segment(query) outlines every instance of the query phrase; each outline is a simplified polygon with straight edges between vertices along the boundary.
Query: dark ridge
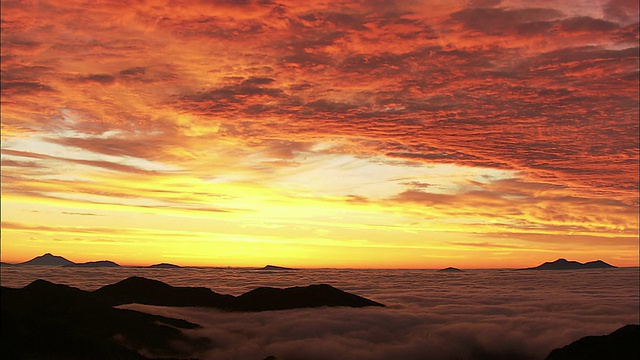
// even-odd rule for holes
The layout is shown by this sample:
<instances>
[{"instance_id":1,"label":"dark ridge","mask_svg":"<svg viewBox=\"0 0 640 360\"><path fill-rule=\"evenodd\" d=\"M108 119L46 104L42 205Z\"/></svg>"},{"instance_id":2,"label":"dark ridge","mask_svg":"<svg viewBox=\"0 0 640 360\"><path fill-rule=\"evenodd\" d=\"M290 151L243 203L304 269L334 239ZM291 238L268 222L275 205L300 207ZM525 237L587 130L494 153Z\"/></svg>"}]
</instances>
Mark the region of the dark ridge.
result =
<instances>
[{"instance_id":1,"label":"dark ridge","mask_svg":"<svg viewBox=\"0 0 640 360\"><path fill-rule=\"evenodd\" d=\"M356 307L375 306L385 306L374 301L352 294L348 293L325 284L297 287L282 289L263 287L251 291L236 298L234 309L244 311L255 311L278 310L327 306L333 307L338 306Z\"/></svg>"},{"instance_id":2,"label":"dark ridge","mask_svg":"<svg viewBox=\"0 0 640 360\"><path fill-rule=\"evenodd\" d=\"M71 265L66 265L64 266L79 267L120 267L120 265L112 261L104 260L100 261L94 261L82 263L78 263Z\"/></svg>"},{"instance_id":3,"label":"dark ridge","mask_svg":"<svg viewBox=\"0 0 640 360\"><path fill-rule=\"evenodd\" d=\"M597 260L595 261L591 261L583 264L583 268L593 269L594 268L616 268L618 267L609 264L601 260Z\"/></svg>"},{"instance_id":4,"label":"dark ridge","mask_svg":"<svg viewBox=\"0 0 640 360\"><path fill-rule=\"evenodd\" d=\"M21 289L1 287L1 316L0 359L88 359L105 360L109 359L142 360L152 358L185 358L190 354L199 353L213 346L210 339L186 337L180 329L192 329L200 326L191 322L112 307L116 305L132 303L166 306L203 306L232 311L254 311L277 310L325 306L385 306L379 303L336 289L328 285L316 285L283 289L259 288L238 297L218 294L204 287L174 287L159 281L138 277L132 277L114 284L105 286L92 292L43 280L37 280ZM142 349L146 355L139 354Z\"/></svg>"},{"instance_id":5,"label":"dark ridge","mask_svg":"<svg viewBox=\"0 0 640 360\"><path fill-rule=\"evenodd\" d=\"M268 271L275 270L294 270L296 269L284 267L272 265L266 265L265 267L258 269L261 270L270 270Z\"/></svg>"},{"instance_id":6,"label":"dark ridge","mask_svg":"<svg viewBox=\"0 0 640 360\"><path fill-rule=\"evenodd\" d=\"M176 306L209 307L232 311L259 311L292 309L309 307L332 306L362 307L367 306L382 306L384 305L359 296L342 291L328 285L315 285L282 289L264 287L253 290L237 297L215 293L208 288L200 287L174 287L160 281L137 277L131 277L114 284L105 286L93 292L96 297L111 305L118 305L134 303L163 306Z\"/></svg>"},{"instance_id":7,"label":"dark ridge","mask_svg":"<svg viewBox=\"0 0 640 360\"><path fill-rule=\"evenodd\" d=\"M166 263L160 263L158 264L154 264L147 267L148 268L180 268L182 267L174 264Z\"/></svg>"},{"instance_id":8,"label":"dark ridge","mask_svg":"<svg viewBox=\"0 0 640 360\"><path fill-rule=\"evenodd\" d=\"M187 338L180 330L200 327L184 320L174 319L127 310L114 308L97 298L91 293L70 286L55 284L42 280L37 280L21 289L1 287L1 318L0 357L4 359L91 359L102 360L113 359L138 360L149 359L137 352L143 349L154 357L184 357L189 355L182 349L195 350L209 348L209 340L204 338L194 339Z\"/></svg>"},{"instance_id":9,"label":"dark ridge","mask_svg":"<svg viewBox=\"0 0 640 360\"><path fill-rule=\"evenodd\" d=\"M599 336L590 336L584 337L563 347L552 350L545 360L568 360L572 359L591 360L609 359L626 360L633 360L640 359L640 344L637 339L640 339L640 325L634 324L630 324L624 326L613 332L607 335Z\"/></svg>"},{"instance_id":10,"label":"dark ridge","mask_svg":"<svg viewBox=\"0 0 640 360\"><path fill-rule=\"evenodd\" d=\"M4 262L0 262L0 266L14 266L15 264L8 263Z\"/></svg>"},{"instance_id":11,"label":"dark ridge","mask_svg":"<svg viewBox=\"0 0 640 360\"><path fill-rule=\"evenodd\" d=\"M600 260L585 263L581 263L576 261L569 261L563 258L560 258L553 262L546 262L536 267L528 268L522 270L571 270L586 269L609 268L617 268L609 264Z\"/></svg>"},{"instance_id":12,"label":"dark ridge","mask_svg":"<svg viewBox=\"0 0 640 360\"><path fill-rule=\"evenodd\" d=\"M75 263L66 259L66 258L60 256L56 256L49 253L39 256L25 262L16 265L27 265L50 266L62 266L75 265Z\"/></svg>"},{"instance_id":13,"label":"dark ridge","mask_svg":"<svg viewBox=\"0 0 640 360\"><path fill-rule=\"evenodd\" d=\"M139 277L131 277L111 285L107 285L94 291L93 294L103 300L112 305L119 305L133 303L164 306L177 306L210 307L225 309L230 309L234 296L218 294L207 288L201 287L174 287L160 281Z\"/></svg>"},{"instance_id":14,"label":"dark ridge","mask_svg":"<svg viewBox=\"0 0 640 360\"><path fill-rule=\"evenodd\" d=\"M442 269L438 270L438 272L463 272L463 271L457 268L453 267L449 267Z\"/></svg>"}]
</instances>

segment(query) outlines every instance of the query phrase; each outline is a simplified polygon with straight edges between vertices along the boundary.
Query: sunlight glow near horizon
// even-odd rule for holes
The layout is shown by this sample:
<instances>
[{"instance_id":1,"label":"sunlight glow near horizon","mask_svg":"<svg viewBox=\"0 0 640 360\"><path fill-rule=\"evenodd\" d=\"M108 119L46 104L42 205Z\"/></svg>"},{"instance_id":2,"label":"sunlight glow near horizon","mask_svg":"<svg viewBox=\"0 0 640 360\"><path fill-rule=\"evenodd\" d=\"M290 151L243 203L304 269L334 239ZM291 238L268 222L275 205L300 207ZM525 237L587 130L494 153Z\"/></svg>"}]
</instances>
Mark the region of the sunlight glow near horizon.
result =
<instances>
[{"instance_id":1,"label":"sunlight glow near horizon","mask_svg":"<svg viewBox=\"0 0 640 360\"><path fill-rule=\"evenodd\" d=\"M299 267L357 267L434 268L448 266L491 268L530 265L563 257L581 261L601 259L618 266L638 266L638 138L637 3L573 1L565 4L506 1L482 9L462 1L427 1L408 4L286 2L281 4L147 1L119 9L98 1L91 9L80 3L47 0L45 5L3 3L2 170L2 261L20 262L49 251L81 262L106 258L124 264L151 264L169 259L182 265L259 266L268 263Z\"/></svg>"}]
</instances>

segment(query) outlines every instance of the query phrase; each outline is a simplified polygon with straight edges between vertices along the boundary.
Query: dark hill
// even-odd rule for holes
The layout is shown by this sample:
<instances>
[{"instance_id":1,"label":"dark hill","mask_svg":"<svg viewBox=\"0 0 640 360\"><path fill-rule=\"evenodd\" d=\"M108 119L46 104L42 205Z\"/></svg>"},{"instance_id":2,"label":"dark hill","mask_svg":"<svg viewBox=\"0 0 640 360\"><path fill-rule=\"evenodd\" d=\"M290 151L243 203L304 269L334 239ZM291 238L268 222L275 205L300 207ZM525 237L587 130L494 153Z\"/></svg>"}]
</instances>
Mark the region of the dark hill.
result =
<instances>
[{"instance_id":1,"label":"dark hill","mask_svg":"<svg viewBox=\"0 0 640 360\"><path fill-rule=\"evenodd\" d=\"M232 295L222 295L214 292L208 288L200 287L174 287L160 281L139 277L131 277L111 285L107 285L94 291L94 295L102 299L112 305L118 305L132 303L166 306L177 306L212 307L224 309L229 309L234 298Z\"/></svg>"},{"instance_id":2,"label":"dark hill","mask_svg":"<svg viewBox=\"0 0 640 360\"><path fill-rule=\"evenodd\" d=\"M569 261L563 258L561 258L553 262L546 262L536 267L528 268L523 270L571 270L586 269L609 268L617 268L600 260L582 263L575 261Z\"/></svg>"},{"instance_id":3,"label":"dark hill","mask_svg":"<svg viewBox=\"0 0 640 360\"><path fill-rule=\"evenodd\" d=\"M42 280L37 280L21 289L1 287L1 318L0 357L4 359L127 359L137 360L148 359L136 351L144 349L146 353L154 356L185 357L181 348L208 348L208 340L203 338L193 340L186 337L179 329L197 328L198 325L181 320L146 314L134 311L113 308L88 292L64 285L55 284Z\"/></svg>"},{"instance_id":4,"label":"dark hill","mask_svg":"<svg viewBox=\"0 0 640 360\"><path fill-rule=\"evenodd\" d=\"M438 270L438 272L453 272L451 273L463 272L463 271L457 268L453 267L449 267L442 269Z\"/></svg>"},{"instance_id":5,"label":"dark hill","mask_svg":"<svg viewBox=\"0 0 640 360\"><path fill-rule=\"evenodd\" d=\"M205 338L186 337L181 330L200 327L184 320L174 319L112 307L120 304L135 303L166 306L203 306L236 311L262 311L324 306L384 306L378 303L334 288L328 285L316 285L283 289L259 288L238 297L218 294L204 287L174 287L159 281L138 277L132 277L91 292L38 279L21 289L1 287L1 316L0 359L104 359L143 360L148 358L138 352L144 349L144 354L155 357L172 358L183 358L211 347L211 341Z\"/></svg>"},{"instance_id":6,"label":"dark hill","mask_svg":"<svg viewBox=\"0 0 640 360\"><path fill-rule=\"evenodd\" d=\"M264 287L253 290L237 297L215 293L208 288L200 287L174 287L160 281L137 277L131 277L115 284L105 286L93 292L96 297L111 305L119 305L131 303L165 306L181 306L210 307L233 311L262 311L327 306L345 306L349 307L384 306L381 304L337 289L328 285L315 285L282 289Z\"/></svg>"},{"instance_id":7,"label":"dark hill","mask_svg":"<svg viewBox=\"0 0 640 360\"><path fill-rule=\"evenodd\" d=\"M75 263L68 260L63 257L53 255L47 252L46 254L36 257L28 261L18 264L19 265L29 265L50 266L64 266L75 265Z\"/></svg>"},{"instance_id":8,"label":"dark hill","mask_svg":"<svg viewBox=\"0 0 640 360\"><path fill-rule=\"evenodd\" d=\"M343 306L354 307L377 306L385 306L374 301L352 294L348 293L325 284L302 287L295 287L283 289L264 287L253 290L237 297L234 309L244 311L255 311L276 310L328 306Z\"/></svg>"},{"instance_id":9,"label":"dark hill","mask_svg":"<svg viewBox=\"0 0 640 360\"><path fill-rule=\"evenodd\" d=\"M640 344L637 339L640 339L640 325L634 324L629 324L607 335L601 336L587 336L561 348L555 349L547 356L546 360L568 360L572 359L591 360L609 359L624 360L633 360L640 359Z\"/></svg>"},{"instance_id":10,"label":"dark hill","mask_svg":"<svg viewBox=\"0 0 640 360\"><path fill-rule=\"evenodd\" d=\"M266 265L266 266L258 270L278 271L276 270L294 270L296 269L284 267L272 265Z\"/></svg>"},{"instance_id":11,"label":"dark hill","mask_svg":"<svg viewBox=\"0 0 640 360\"><path fill-rule=\"evenodd\" d=\"M154 264L147 267L148 268L180 268L182 267L174 264L166 263L160 263L158 264Z\"/></svg>"},{"instance_id":12,"label":"dark hill","mask_svg":"<svg viewBox=\"0 0 640 360\"><path fill-rule=\"evenodd\" d=\"M583 264L583 268L591 269L598 268L616 268L616 266L611 265L601 260L597 260L595 261L591 261Z\"/></svg>"},{"instance_id":13,"label":"dark hill","mask_svg":"<svg viewBox=\"0 0 640 360\"><path fill-rule=\"evenodd\" d=\"M66 265L64 266L83 267L120 267L120 265L112 261L107 260L104 260L100 261L95 261L82 263L78 263L71 265Z\"/></svg>"}]
</instances>

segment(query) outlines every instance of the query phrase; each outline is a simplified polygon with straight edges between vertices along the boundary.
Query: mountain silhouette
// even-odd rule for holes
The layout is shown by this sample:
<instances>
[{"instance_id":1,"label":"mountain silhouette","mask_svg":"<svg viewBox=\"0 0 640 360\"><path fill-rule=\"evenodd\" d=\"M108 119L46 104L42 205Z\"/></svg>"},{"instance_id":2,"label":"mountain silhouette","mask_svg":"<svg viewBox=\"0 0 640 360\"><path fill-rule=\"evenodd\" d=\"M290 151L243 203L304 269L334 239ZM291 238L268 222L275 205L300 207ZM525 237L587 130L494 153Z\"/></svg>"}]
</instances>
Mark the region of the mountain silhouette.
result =
<instances>
[{"instance_id":1,"label":"mountain silhouette","mask_svg":"<svg viewBox=\"0 0 640 360\"><path fill-rule=\"evenodd\" d=\"M1 266L26 265L55 266L65 266L70 267L74 266L83 267L120 267L120 265L115 262L108 260L93 261L81 263L76 263L61 256L52 255L51 253L46 253L23 263L13 264L2 262ZM180 268L180 266L167 263L161 263L148 266L148 268Z\"/></svg>"},{"instance_id":2,"label":"mountain silhouette","mask_svg":"<svg viewBox=\"0 0 640 360\"><path fill-rule=\"evenodd\" d=\"M551 262L546 262L536 267L528 268L523 270L569 270L586 269L609 268L617 268L603 261L599 260L589 262L585 263L581 263L576 261L569 261L563 258L560 258L555 261Z\"/></svg>"},{"instance_id":3,"label":"mountain silhouette","mask_svg":"<svg viewBox=\"0 0 640 360\"><path fill-rule=\"evenodd\" d=\"M266 265L266 266L258 270L275 270L273 271L282 270L294 270L296 269L284 267L272 265Z\"/></svg>"},{"instance_id":4,"label":"mountain silhouette","mask_svg":"<svg viewBox=\"0 0 640 360\"><path fill-rule=\"evenodd\" d=\"M326 306L345 306L349 307L384 306L381 304L356 295L344 292L329 285L315 285L282 289L264 287L255 289L237 297L215 293L210 289L202 287L174 287L160 281L139 277L131 277L117 283L105 286L92 292L94 296L111 305L119 305L131 303L164 306L187 306L210 307L232 311L255 311L278 310Z\"/></svg>"},{"instance_id":5,"label":"mountain silhouette","mask_svg":"<svg viewBox=\"0 0 640 360\"><path fill-rule=\"evenodd\" d=\"M262 287L237 297L218 294L204 287L174 287L160 281L139 277L131 277L117 283L105 286L92 292L43 280L37 280L20 289L0 287L1 315L0 359L88 359L105 360L109 359L140 360L161 357L166 360L188 357L192 353L201 352L213 346L211 339L188 337L180 330L199 328L199 325L183 320L148 314L114 307L118 305L133 303L167 306L198 306L213 307L230 311L262 311L324 306L385 306L379 303L345 292L325 284L281 289Z\"/></svg>"},{"instance_id":6,"label":"mountain silhouette","mask_svg":"<svg viewBox=\"0 0 640 360\"><path fill-rule=\"evenodd\" d=\"M66 258L59 256L52 255L51 253L46 253L46 254L39 256L25 262L16 265L28 265L51 266L64 266L75 265L75 263L66 259Z\"/></svg>"},{"instance_id":7,"label":"mountain silhouette","mask_svg":"<svg viewBox=\"0 0 640 360\"><path fill-rule=\"evenodd\" d=\"M257 288L236 298L234 305L234 310L249 311L282 310L287 309L329 306L333 307L338 306L358 307L375 306L385 306L374 301L352 294L348 293L325 284L320 284L303 287L296 287L281 289L266 287Z\"/></svg>"},{"instance_id":8,"label":"mountain silhouette","mask_svg":"<svg viewBox=\"0 0 640 360\"><path fill-rule=\"evenodd\" d=\"M463 272L463 271L457 268L453 267L449 267L442 269L438 270L438 272Z\"/></svg>"},{"instance_id":9,"label":"mountain silhouette","mask_svg":"<svg viewBox=\"0 0 640 360\"><path fill-rule=\"evenodd\" d=\"M618 267L609 264L601 260L597 260L595 261L591 261L583 264L583 268L591 269L600 268L616 268Z\"/></svg>"},{"instance_id":10,"label":"mountain silhouette","mask_svg":"<svg viewBox=\"0 0 640 360\"><path fill-rule=\"evenodd\" d=\"M144 349L146 354L156 357L183 357L187 355L180 349L203 349L209 347L209 341L205 338L192 339L185 336L180 329L190 329L200 327L184 320L174 319L128 310L113 308L90 293L79 289L42 280L37 280L21 289L1 287L1 318L0 357L4 359L88 359L105 360L109 359L142 360L148 358L137 352Z\"/></svg>"},{"instance_id":11,"label":"mountain silhouette","mask_svg":"<svg viewBox=\"0 0 640 360\"><path fill-rule=\"evenodd\" d=\"M120 265L112 261L107 260L104 260L100 261L94 261L82 263L76 263L72 265L66 265L64 266L81 267L120 267Z\"/></svg>"},{"instance_id":12,"label":"mountain silhouette","mask_svg":"<svg viewBox=\"0 0 640 360\"><path fill-rule=\"evenodd\" d=\"M591 360L609 359L624 360L633 360L640 359L640 345L637 340L640 339L640 325L634 324L629 324L607 335L601 336L590 336L584 337L561 348L555 349L551 351L545 360L568 360L572 359Z\"/></svg>"},{"instance_id":13,"label":"mountain silhouette","mask_svg":"<svg viewBox=\"0 0 640 360\"><path fill-rule=\"evenodd\" d=\"M133 303L164 306L179 306L212 307L223 309L230 309L234 296L218 294L207 288L201 287L174 287L160 281L134 276L111 285L107 285L94 291L94 295L111 305L119 305Z\"/></svg>"},{"instance_id":14,"label":"mountain silhouette","mask_svg":"<svg viewBox=\"0 0 640 360\"><path fill-rule=\"evenodd\" d=\"M161 263L157 264L154 264L147 267L148 268L181 268L181 266L173 264L167 263Z\"/></svg>"}]
</instances>

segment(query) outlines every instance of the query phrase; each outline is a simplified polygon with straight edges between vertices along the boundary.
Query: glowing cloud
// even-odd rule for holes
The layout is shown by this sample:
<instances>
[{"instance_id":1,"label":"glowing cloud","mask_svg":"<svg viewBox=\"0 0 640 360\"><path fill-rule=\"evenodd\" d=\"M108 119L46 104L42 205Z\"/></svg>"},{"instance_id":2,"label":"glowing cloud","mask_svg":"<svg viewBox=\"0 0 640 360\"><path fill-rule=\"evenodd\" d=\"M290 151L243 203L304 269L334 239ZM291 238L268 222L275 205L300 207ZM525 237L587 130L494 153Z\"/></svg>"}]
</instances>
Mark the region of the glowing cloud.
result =
<instances>
[{"instance_id":1,"label":"glowing cloud","mask_svg":"<svg viewBox=\"0 0 640 360\"><path fill-rule=\"evenodd\" d=\"M246 253L242 239L264 244L262 256L268 258L286 253L289 265L430 267L449 256L464 256L471 264L480 250L490 254L491 247L454 245L497 243L510 250L509 259L495 257L492 263L476 262L477 266L508 266L524 256L562 251L591 254L620 265L638 265L637 248L627 241L638 237L638 3L625 1L552 3L524 1L433 1L389 2L143 1L123 6L105 2L49 1L2 1L2 221L26 226L3 228L2 260L18 260L42 253L43 248L104 253L116 258L125 255L115 247L73 248L74 239L89 236L56 229L60 226L135 229L139 235L157 229L191 233L203 243L181 247L185 259L203 257L213 265L251 265L258 257ZM32 230L45 227L64 240L64 246L49 240L30 242ZM396 249L392 261L371 253L369 258L354 260L359 250L380 248ZM135 234L131 237L156 258L164 241L147 241ZM343 245L347 240L352 251L317 250L317 243ZM159 259L141 255L130 262L151 263ZM56 216L33 216L43 206ZM68 215L89 212L103 215L93 217Z\"/></svg>"}]
</instances>

